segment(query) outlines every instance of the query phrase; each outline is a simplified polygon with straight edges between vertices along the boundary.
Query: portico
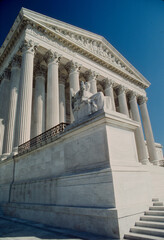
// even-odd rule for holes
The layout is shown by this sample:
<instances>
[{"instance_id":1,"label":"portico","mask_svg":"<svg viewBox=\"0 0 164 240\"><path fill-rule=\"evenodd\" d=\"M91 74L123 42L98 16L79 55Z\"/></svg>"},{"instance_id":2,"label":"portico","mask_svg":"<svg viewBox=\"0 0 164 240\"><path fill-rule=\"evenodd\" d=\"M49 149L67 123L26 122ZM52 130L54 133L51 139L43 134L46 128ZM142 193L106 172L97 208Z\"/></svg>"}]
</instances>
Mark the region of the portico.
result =
<instances>
[{"instance_id":1,"label":"portico","mask_svg":"<svg viewBox=\"0 0 164 240\"><path fill-rule=\"evenodd\" d=\"M8 69L8 76L1 79L1 88L6 83L10 92L10 100L6 109L2 109L1 118L5 120L5 131L1 147L1 149L3 144L3 157L12 154L13 148L31 139L31 130L34 126L33 136L37 136L47 130L68 119L71 124L74 120L72 109L72 96L79 90L80 80L80 73L82 73L85 81L89 83L91 95L98 92L97 83L97 79L105 96L109 96L111 100L111 107L112 111L119 112L136 121L141 124L140 116L138 108L138 102L141 109L141 115L144 126L150 160L153 164L157 164L158 157L157 156L150 121L145 102L141 104L141 99L145 99L146 95L143 83L133 83L128 79L123 78L120 84L116 76L111 76L111 73L96 70L92 65L92 61L87 66L77 59L71 60L71 56L60 50L54 49L49 50L51 45L46 46L40 39L40 34L37 35L39 41L29 39L28 33L35 32L33 27L28 25L25 29L27 36L23 44L21 43L19 50L14 56L7 67ZM143 134L142 126L135 131L139 162L146 164L149 162L146 154L146 147L144 143L144 134ZM69 99L70 104L69 109L66 106L66 99ZM16 57L19 58L19 66L16 61ZM34 103L32 103L32 95L34 95L33 99ZM130 110L132 114L131 118L129 114ZM38 53L40 60L38 61ZM6 68L3 73L6 73Z\"/></svg>"}]
</instances>

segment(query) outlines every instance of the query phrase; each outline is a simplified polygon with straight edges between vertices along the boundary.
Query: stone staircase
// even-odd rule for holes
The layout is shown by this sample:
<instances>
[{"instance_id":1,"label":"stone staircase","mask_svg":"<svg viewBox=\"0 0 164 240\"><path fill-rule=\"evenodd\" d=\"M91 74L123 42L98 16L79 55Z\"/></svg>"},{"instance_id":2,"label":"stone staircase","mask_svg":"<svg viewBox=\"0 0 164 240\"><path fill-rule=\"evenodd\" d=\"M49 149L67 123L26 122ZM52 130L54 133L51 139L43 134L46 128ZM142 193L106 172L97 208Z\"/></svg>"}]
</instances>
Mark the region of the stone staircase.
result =
<instances>
[{"instance_id":1,"label":"stone staircase","mask_svg":"<svg viewBox=\"0 0 164 240\"><path fill-rule=\"evenodd\" d=\"M137 240L164 240L164 207L163 202L160 202L158 198L153 198L152 200L153 202L153 206L149 208L149 210L145 212L144 216L140 217L140 219L139 221L135 223L135 226L131 228L129 233L124 235L124 239L132 240L130 239Z\"/></svg>"}]
</instances>

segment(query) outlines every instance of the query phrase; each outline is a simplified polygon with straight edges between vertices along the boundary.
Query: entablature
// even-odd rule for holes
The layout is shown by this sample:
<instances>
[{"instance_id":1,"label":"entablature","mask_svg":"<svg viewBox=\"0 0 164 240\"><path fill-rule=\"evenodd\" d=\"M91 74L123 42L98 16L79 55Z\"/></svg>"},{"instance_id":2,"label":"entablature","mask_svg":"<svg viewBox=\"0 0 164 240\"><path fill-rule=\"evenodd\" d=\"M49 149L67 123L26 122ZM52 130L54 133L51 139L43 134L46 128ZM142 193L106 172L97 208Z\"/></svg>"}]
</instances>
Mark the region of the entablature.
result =
<instances>
[{"instance_id":1,"label":"entablature","mask_svg":"<svg viewBox=\"0 0 164 240\"><path fill-rule=\"evenodd\" d=\"M38 39L40 39L49 45L55 46L60 50L72 56L79 55L83 56L110 71L117 74L131 83L131 82L143 89L147 88L150 84L126 59L113 48L111 44L107 42L104 38L98 35L90 33L87 31L72 26L71 30L66 30L66 26L68 28L69 24L63 24L63 26L59 25L60 27L55 26L58 24L53 24L51 19L51 24L43 22L44 17L39 23L39 16L43 16L34 12L38 18L32 18L28 11L31 11L25 9L25 14L23 8L19 14L5 41L0 50L0 64L6 65L4 63L10 52L12 56L13 46L17 45L18 41L21 45L20 37L23 31L30 34ZM54 20L57 23L61 21ZM77 33L77 29L79 30Z\"/></svg>"}]
</instances>

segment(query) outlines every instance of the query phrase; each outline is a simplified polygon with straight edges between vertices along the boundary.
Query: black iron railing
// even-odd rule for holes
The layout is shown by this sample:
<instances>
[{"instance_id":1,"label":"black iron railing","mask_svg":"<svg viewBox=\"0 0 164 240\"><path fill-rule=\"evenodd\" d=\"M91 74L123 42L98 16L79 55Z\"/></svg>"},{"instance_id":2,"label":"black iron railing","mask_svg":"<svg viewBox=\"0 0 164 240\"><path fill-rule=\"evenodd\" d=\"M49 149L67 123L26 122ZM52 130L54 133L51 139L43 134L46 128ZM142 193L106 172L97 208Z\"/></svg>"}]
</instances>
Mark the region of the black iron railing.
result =
<instances>
[{"instance_id":1,"label":"black iron railing","mask_svg":"<svg viewBox=\"0 0 164 240\"><path fill-rule=\"evenodd\" d=\"M159 160L159 166L164 167L164 160Z\"/></svg>"},{"instance_id":2,"label":"black iron railing","mask_svg":"<svg viewBox=\"0 0 164 240\"><path fill-rule=\"evenodd\" d=\"M37 136L33 138L19 146L18 147L18 154L23 154L39 147L43 144L45 144L51 141L54 137L58 136L63 132L64 132L67 125L70 125L67 123L61 123L52 128Z\"/></svg>"}]
</instances>

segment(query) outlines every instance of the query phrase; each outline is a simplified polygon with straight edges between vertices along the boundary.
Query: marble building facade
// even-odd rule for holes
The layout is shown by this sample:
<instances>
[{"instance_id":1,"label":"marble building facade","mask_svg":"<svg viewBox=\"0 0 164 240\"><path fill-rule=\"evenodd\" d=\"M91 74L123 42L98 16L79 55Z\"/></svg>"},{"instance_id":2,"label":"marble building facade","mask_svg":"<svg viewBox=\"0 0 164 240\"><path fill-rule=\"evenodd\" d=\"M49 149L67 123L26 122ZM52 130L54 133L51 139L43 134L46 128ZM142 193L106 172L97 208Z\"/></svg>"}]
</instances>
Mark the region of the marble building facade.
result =
<instances>
[{"instance_id":1,"label":"marble building facade","mask_svg":"<svg viewBox=\"0 0 164 240\"><path fill-rule=\"evenodd\" d=\"M13 148L16 147L56 125L62 122L73 122L73 117L71 111L70 96L72 90L76 92L79 90L79 85L80 81L88 81L91 85L91 94L101 90L106 96L111 96L113 110L122 113L135 120L141 123L138 107L140 108L145 134L150 161L155 161L159 159L156 150L150 121L147 108L147 101L145 89L151 84L131 66L124 59L120 59L120 54L107 46L107 42L101 40L97 41L88 37L80 35L80 33L71 32L52 26L47 27L47 31L44 26L38 26L32 20L26 19L21 23L22 33L19 33L19 39L13 51L7 56L3 56L8 49L4 49L5 43L2 47L1 52L1 64L3 60L1 75L1 122L5 120L1 127L5 129L1 142L1 154L9 155L14 151ZM142 126L136 132L136 141L139 159L143 163L148 161ZM75 44L77 49L78 54L68 44ZM84 53L83 47L89 52ZM6 99L5 106L2 99ZM87 60L85 59L88 55L91 52ZM66 41L68 48L64 45Z\"/></svg>"},{"instance_id":2,"label":"marble building facade","mask_svg":"<svg viewBox=\"0 0 164 240\"><path fill-rule=\"evenodd\" d=\"M8 175L16 162L19 164L24 161L24 167L16 168L18 178L11 190L11 182L14 181L6 176L0 180L0 184L6 195L2 202L3 204L8 202L8 190L10 187L10 197L11 203L22 202L38 201L36 196L30 200L17 198L20 192L26 190L20 190L18 184L24 184L23 176L27 167L27 158L33 159L32 155L19 156L18 147L28 141L61 123L67 123L75 127L74 115L72 109L72 96L80 90L80 84L82 81L90 85L90 93L93 95L100 91L110 99L110 109L108 113L113 120L109 120L112 128L114 123L117 125L118 129L127 128L130 133L126 133L125 138L132 142L131 151L126 144L124 151L129 152L130 156L135 159L137 166L159 169L160 173L163 169L158 166L163 158L163 154L161 145L155 143L152 129L147 107L147 99L145 90L150 84L110 43L100 36L78 28L42 15L26 9L22 8L11 29L0 50L0 120L0 138L1 172L6 171ZM112 152L117 141L115 138L124 136L120 129L120 133L114 132L112 136L113 139ZM40 149L37 157L41 159L39 164L44 165L42 161L42 156L46 157L43 149ZM101 229L100 234L111 237L113 233ZM111 203L107 204L102 201L102 206L110 207ZM43 177L42 171L39 172L36 178ZM97 140L96 145L101 145L101 141ZM73 145L75 136L71 135ZM93 127L97 123L92 120ZM100 132L100 140L104 139ZM36 152L30 154L35 154L35 160L37 159ZM67 135L62 140L66 142ZM71 145L72 151L77 151ZM57 171L53 176L59 176ZM87 227L81 230L89 231ZM11 205L3 208L10 209ZM130 170L134 171L133 167L131 165ZM93 229L91 232L98 234ZM47 171L47 177L51 173ZM93 160L96 158L93 153ZM33 181L34 177L28 180ZM117 124L112 122L117 120ZM99 136L95 134L95 139ZM40 192L38 196L44 194ZM118 122L122 121L122 125ZM29 171L27 175L31 175ZM70 157L72 153L69 152Z\"/></svg>"}]
</instances>

